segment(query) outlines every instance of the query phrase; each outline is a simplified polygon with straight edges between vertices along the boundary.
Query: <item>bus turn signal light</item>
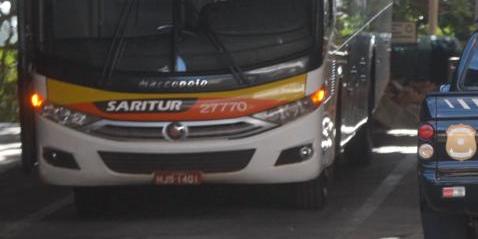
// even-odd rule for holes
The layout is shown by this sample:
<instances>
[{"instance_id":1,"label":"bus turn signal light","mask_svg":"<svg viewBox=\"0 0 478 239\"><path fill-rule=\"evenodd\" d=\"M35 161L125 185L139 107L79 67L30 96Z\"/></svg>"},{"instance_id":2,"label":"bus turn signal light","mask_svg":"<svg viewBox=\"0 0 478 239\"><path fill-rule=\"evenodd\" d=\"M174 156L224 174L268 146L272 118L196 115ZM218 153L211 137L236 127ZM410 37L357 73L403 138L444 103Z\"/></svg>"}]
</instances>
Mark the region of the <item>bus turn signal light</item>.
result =
<instances>
[{"instance_id":1,"label":"bus turn signal light","mask_svg":"<svg viewBox=\"0 0 478 239\"><path fill-rule=\"evenodd\" d=\"M44 102L43 97L36 93L34 93L31 97L30 99L31 103L31 104L33 107L34 108L38 108L42 107L42 106Z\"/></svg>"},{"instance_id":2,"label":"bus turn signal light","mask_svg":"<svg viewBox=\"0 0 478 239\"><path fill-rule=\"evenodd\" d=\"M281 125L285 124L314 111L318 108L327 100L328 96L327 91L325 87L321 87L321 88L312 94L305 97L297 101L293 102L283 105L277 107L266 111L255 114L254 117L259 119Z\"/></svg>"},{"instance_id":3,"label":"bus turn signal light","mask_svg":"<svg viewBox=\"0 0 478 239\"><path fill-rule=\"evenodd\" d=\"M327 97L327 92L325 88L326 87L321 87L318 91L314 92L310 97L311 97L311 100L314 105L319 106L324 102Z\"/></svg>"}]
</instances>

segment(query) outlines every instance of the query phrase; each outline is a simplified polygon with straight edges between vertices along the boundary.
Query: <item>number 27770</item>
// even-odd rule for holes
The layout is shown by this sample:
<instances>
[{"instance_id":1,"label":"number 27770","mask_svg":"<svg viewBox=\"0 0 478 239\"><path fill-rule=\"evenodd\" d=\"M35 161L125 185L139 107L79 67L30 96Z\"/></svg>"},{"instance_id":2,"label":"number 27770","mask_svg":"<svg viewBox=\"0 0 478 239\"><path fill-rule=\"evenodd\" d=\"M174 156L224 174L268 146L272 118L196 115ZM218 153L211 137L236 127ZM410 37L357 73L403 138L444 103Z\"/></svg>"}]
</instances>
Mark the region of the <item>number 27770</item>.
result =
<instances>
[{"instance_id":1,"label":"number 27770","mask_svg":"<svg viewBox=\"0 0 478 239\"><path fill-rule=\"evenodd\" d=\"M200 106L200 113L203 114L218 113L239 112L243 112L247 111L249 107L247 103L243 101L239 101L237 102L230 102L210 103L205 103L201 105Z\"/></svg>"}]
</instances>

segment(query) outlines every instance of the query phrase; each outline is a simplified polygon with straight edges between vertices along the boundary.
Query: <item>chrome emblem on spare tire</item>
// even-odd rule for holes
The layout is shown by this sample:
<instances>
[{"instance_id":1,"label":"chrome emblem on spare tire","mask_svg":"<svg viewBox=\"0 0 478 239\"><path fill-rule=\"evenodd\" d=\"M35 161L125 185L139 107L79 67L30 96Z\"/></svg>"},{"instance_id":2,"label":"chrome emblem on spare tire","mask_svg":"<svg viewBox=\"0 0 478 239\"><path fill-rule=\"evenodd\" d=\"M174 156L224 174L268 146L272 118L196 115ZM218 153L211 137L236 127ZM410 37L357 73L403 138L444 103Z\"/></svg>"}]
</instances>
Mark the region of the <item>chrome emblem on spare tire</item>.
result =
<instances>
[{"instance_id":1,"label":"chrome emblem on spare tire","mask_svg":"<svg viewBox=\"0 0 478 239\"><path fill-rule=\"evenodd\" d=\"M188 130L187 126L177 122L175 122L166 126L164 130L164 134L166 138L167 139L173 141L183 140L187 138L188 136Z\"/></svg>"}]
</instances>

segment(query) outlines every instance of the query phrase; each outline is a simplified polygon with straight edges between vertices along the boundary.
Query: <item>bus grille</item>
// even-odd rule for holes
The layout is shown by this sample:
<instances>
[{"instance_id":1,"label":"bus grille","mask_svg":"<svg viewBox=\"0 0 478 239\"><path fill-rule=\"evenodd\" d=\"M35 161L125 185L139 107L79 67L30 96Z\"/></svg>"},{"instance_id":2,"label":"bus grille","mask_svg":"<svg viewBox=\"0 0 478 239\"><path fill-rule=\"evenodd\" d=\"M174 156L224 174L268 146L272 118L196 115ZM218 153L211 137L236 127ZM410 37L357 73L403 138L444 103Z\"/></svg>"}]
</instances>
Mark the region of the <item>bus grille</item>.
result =
<instances>
[{"instance_id":1,"label":"bus grille","mask_svg":"<svg viewBox=\"0 0 478 239\"><path fill-rule=\"evenodd\" d=\"M184 140L215 139L238 139L254 135L270 129L274 127L274 125L259 120L247 118L249 119L200 122L180 122L188 128L188 137ZM95 125L90 126L86 131L91 134L104 138L123 141L130 140L166 140L164 133L164 128L167 127L168 123L160 122L156 123L140 122L124 122L108 121L104 120Z\"/></svg>"},{"instance_id":2,"label":"bus grille","mask_svg":"<svg viewBox=\"0 0 478 239\"><path fill-rule=\"evenodd\" d=\"M110 125L106 125L92 131L96 135L111 138L134 139L164 139L163 132L163 127L132 127L124 126Z\"/></svg>"},{"instance_id":3,"label":"bus grille","mask_svg":"<svg viewBox=\"0 0 478 239\"><path fill-rule=\"evenodd\" d=\"M200 171L206 173L224 173L240 171L248 165L256 151L252 149L250 150L204 153L180 154L150 154L128 153L104 152L99 152L102 159L109 169L115 172L130 174L151 174L156 171Z\"/></svg>"}]
</instances>

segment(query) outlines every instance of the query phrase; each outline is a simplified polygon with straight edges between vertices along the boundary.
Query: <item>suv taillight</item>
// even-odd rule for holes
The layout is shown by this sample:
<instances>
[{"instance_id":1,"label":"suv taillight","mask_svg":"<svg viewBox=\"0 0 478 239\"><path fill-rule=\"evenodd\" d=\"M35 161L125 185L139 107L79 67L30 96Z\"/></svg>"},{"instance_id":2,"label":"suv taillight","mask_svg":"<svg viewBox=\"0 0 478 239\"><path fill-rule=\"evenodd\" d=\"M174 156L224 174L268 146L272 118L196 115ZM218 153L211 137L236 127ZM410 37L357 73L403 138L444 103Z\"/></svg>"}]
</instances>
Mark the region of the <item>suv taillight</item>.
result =
<instances>
[{"instance_id":1,"label":"suv taillight","mask_svg":"<svg viewBox=\"0 0 478 239\"><path fill-rule=\"evenodd\" d=\"M420 126L418 130L418 137L422 140L426 141L430 141L434 136L435 131L432 125L428 124L424 124Z\"/></svg>"}]
</instances>

